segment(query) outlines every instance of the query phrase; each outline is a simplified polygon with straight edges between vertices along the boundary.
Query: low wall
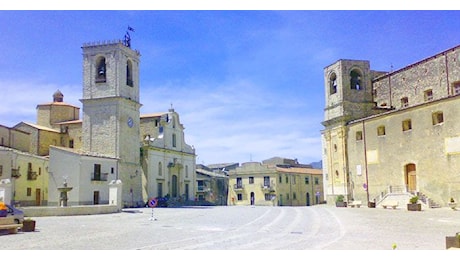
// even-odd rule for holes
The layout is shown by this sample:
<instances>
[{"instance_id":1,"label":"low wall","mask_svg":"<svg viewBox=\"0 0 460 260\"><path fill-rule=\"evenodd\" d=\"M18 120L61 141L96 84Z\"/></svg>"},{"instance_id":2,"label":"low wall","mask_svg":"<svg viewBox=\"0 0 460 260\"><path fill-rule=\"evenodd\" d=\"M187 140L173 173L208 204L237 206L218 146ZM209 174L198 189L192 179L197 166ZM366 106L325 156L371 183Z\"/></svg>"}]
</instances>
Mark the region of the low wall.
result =
<instances>
[{"instance_id":1,"label":"low wall","mask_svg":"<svg viewBox=\"0 0 460 260\"><path fill-rule=\"evenodd\" d=\"M80 205L78 206L56 207L45 206L29 207L19 207L18 209L23 210L25 218L30 217L55 216L60 216L83 215L106 214L112 213L116 213L121 212L117 205Z\"/></svg>"}]
</instances>

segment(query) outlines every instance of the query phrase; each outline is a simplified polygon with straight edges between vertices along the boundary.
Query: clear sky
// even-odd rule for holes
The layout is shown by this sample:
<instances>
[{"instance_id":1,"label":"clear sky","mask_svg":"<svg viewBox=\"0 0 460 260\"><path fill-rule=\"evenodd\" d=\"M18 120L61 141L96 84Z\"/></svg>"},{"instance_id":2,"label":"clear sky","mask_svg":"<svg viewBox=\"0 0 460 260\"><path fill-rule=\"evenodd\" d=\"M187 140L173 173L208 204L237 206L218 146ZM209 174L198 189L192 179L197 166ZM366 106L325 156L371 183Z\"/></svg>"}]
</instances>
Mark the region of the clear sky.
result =
<instances>
[{"instance_id":1,"label":"clear sky","mask_svg":"<svg viewBox=\"0 0 460 260\"><path fill-rule=\"evenodd\" d=\"M321 160L321 133L325 100L323 69L339 59L370 60L372 70L387 71L401 68L460 44L460 11L380 11L300 10L278 11L211 10L207 11L179 10L161 11L127 11L119 10L107 11L75 10L49 11L0 11L0 25L2 36L0 43L0 87L3 98L0 104L0 124L11 127L22 121L35 123L36 117L36 105L52 101L52 94L59 89L64 95L65 102L81 107L82 87L82 44L90 42L123 39L129 25L136 31L131 32L132 48L141 52L140 75L141 114L167 111L172 106L177 111L184 126L186 142L196 148L197 163L210 164L214 163L260 161L276 156L297 159L303 164Z\"/></svg>"}]
</instances>

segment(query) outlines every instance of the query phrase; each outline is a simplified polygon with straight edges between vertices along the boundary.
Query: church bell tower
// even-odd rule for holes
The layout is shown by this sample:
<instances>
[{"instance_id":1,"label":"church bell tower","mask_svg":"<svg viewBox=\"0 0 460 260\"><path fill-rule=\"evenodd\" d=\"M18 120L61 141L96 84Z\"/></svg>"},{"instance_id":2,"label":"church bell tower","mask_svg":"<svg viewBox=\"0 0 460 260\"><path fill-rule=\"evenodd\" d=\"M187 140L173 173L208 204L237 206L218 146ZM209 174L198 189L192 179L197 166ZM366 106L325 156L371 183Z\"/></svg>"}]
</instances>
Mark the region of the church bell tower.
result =
<instances>
[{"instance_id":1,"label":"church bell tower","mask_svg":"<svg viewBox=\"0 0 460 260\"><path fill-rule=\"evenodd\" d=\"M349 178L349 168L347 154L348 122L374 114L375 104L373 101L372 84L372 72L368 61L352 60L340 60L324 68L325 96L324 120L322 123L325 128L322 131L322 142L323 150L322 154L323 162L323 179L325 195L328 203L333 203L338 195L342 195L346 198L350 199L351 184Z\"/></svg>"},{"instance_id":2,"label":"church bell tower","mask_svg":"<svg viewBox=\"0 0 460 260\"><path fill-rule=\"evenodd\" d=\"M140 53L132 49L129 42L121 41L92 43L83 45L83 97L81 101L83 105L82 142L82 150L93 153L118 158L118 169L116 169L117 179L122 180L122 199L125 206L138 206L144 203L142 196L142 183L140 161L140 118L139 87L139 73Z\"/></svg>"}]
</instances>

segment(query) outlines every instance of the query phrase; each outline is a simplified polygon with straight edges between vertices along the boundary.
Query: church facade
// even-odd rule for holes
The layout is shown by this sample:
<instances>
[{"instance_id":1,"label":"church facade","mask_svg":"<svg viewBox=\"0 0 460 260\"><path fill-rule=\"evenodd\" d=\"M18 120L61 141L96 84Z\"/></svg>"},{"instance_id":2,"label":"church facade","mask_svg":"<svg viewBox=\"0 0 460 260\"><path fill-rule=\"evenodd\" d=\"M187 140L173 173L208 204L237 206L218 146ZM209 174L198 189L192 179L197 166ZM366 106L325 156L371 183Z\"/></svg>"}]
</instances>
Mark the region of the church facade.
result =
<instances>
[{"instance_id":1,"label":"church facade","mask_svg":"<svg viewBox=\"0 0 460 260\"><path fill-rule=\"evenodd\" d=\"M407 198L417 195L426 207L446 206L450 199L460 200L460 124L458 117L460 110L460 45L395 71L385 72L371 70L369 61L361 60L340 60L324 68L325 105L322 135L322 151L325 195L328 203L333 203L339 195L344 195L347 201L359 200L371 206L379 205L387 197L393 194L406 194Z\"/></svg>"}]
</instances>

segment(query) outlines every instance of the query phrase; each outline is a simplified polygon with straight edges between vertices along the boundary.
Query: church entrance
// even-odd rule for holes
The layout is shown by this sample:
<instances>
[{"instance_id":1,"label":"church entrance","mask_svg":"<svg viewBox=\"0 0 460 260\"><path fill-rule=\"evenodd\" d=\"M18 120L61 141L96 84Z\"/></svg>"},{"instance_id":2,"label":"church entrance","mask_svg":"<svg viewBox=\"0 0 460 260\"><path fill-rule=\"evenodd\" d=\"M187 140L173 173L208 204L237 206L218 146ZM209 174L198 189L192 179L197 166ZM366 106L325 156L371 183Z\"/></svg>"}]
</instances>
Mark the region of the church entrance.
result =
<instances>
[{"instance_id":1,"label":"church entrance","mask_svg":"<svg viewBox=\"0 0 460 260\"><path fill-rule=\"evenodd\" d=\"M411 163L405 166L405 184L407 188L408 192L415 192L417 188L416 181L416 165Z\"/></svg>"},{"instance_id":2,"label":"church entrance","mask_svg":"<svg viewBox=\"0 0 460 260\"><path fill-rule=\"evenodd\" d=\"M177 185L178 180L177 175L172 175L171 192L171 196L174 198L178 196L178 183Z\"/></svg>"}]
</instances>

